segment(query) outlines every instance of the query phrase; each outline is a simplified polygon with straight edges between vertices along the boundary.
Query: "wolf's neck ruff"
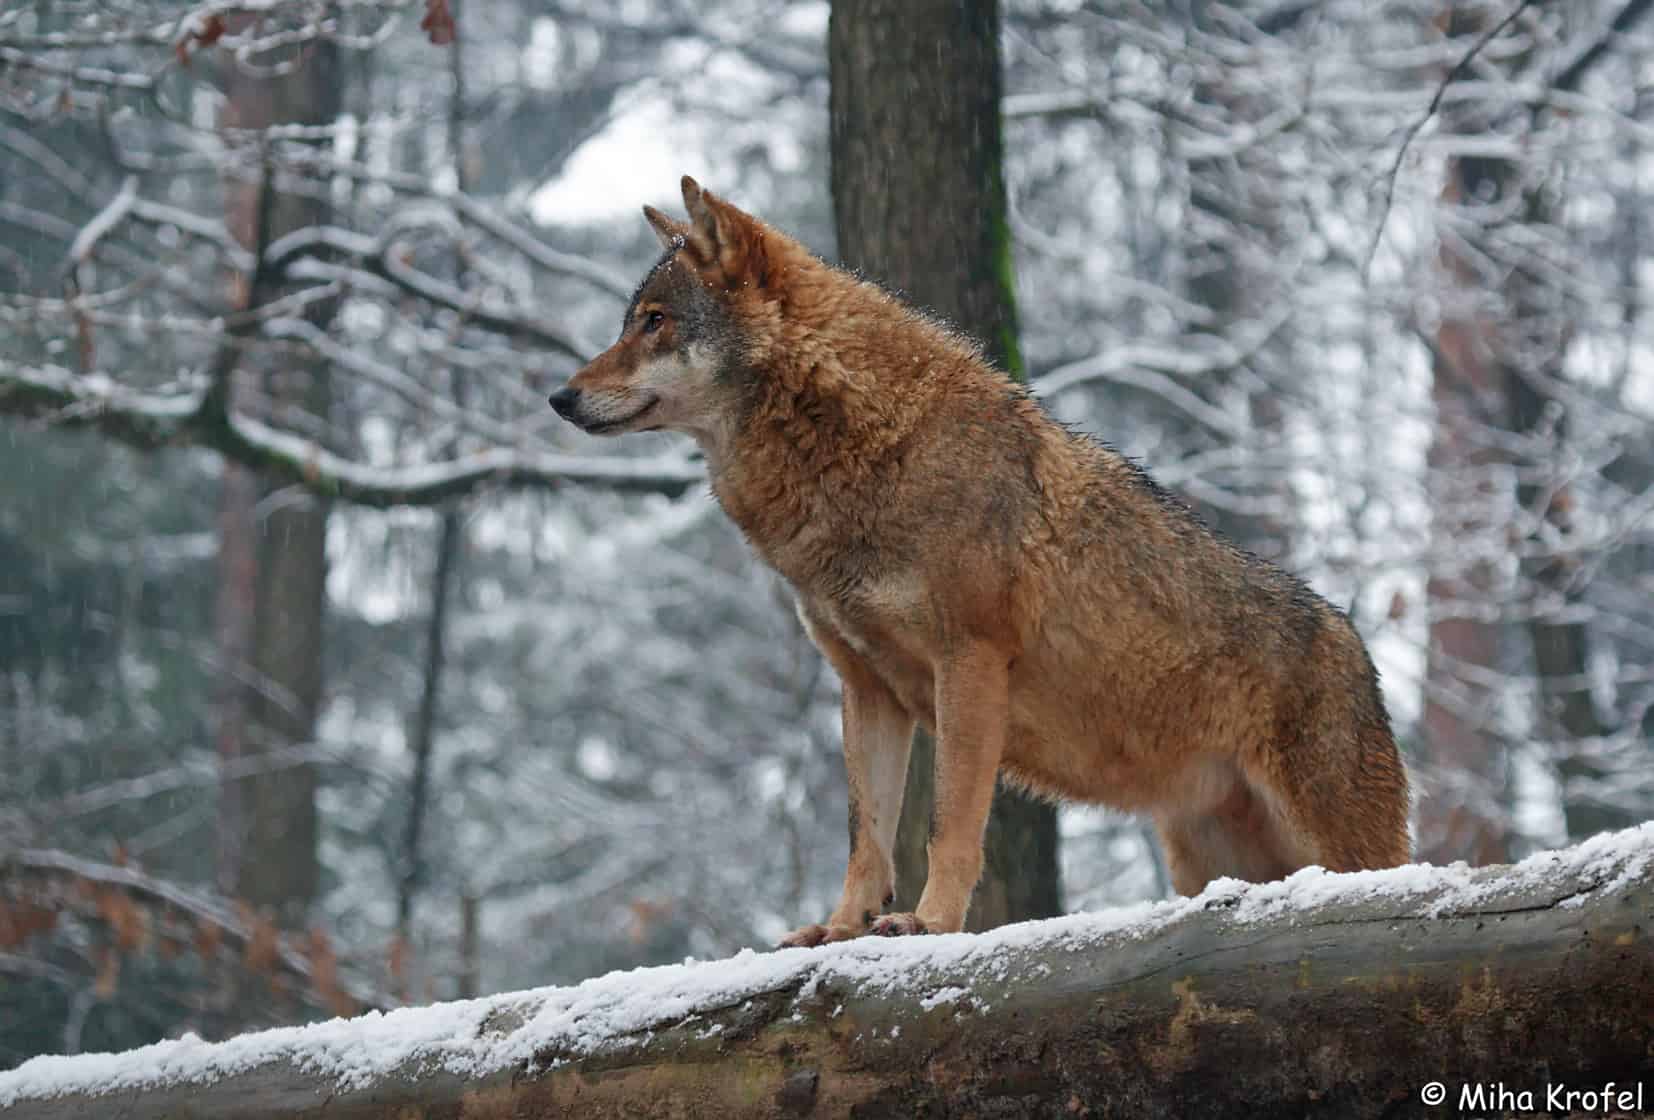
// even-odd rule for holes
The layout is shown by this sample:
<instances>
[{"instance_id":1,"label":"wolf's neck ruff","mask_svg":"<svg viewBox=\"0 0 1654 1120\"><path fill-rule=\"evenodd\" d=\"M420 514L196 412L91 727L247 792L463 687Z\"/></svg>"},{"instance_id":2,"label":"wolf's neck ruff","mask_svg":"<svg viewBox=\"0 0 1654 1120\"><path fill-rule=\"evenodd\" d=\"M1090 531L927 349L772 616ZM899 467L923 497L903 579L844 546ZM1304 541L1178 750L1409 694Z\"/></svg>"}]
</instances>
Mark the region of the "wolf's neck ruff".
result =
<instances>
[{"instance_id":1,"label":"wolf's neck ruff","mask_svg":"<svg viewBox=\"0 0 1654 1120\"><path fill-rule=\"evenodd\" d=\"M986 391L991 402L1009 401L1016 395L1011 382L982 363L974 347L876 288L814 258L801 245L765 229L768 258L786 263L776 270L778 282L810 294L815 319L785 322L778 340L766 347L743 384L740 420L715 447L703 441L718 501L765 558L796 584L818 575L836 585L834 554L873 536L868 522L881 497L904 486L904 453L931 425L951 422L949 396ZM748 335L772 331L773 307L758 305L738 330ZM989 406L980 420L1024 424L1030 417ZM807 559L801 541L818 543L820 555ZM892 353L906 356L893 366L880 356ZM969 487L973 480L961 476L954 484Z\"/></svg>"}]
</instances>

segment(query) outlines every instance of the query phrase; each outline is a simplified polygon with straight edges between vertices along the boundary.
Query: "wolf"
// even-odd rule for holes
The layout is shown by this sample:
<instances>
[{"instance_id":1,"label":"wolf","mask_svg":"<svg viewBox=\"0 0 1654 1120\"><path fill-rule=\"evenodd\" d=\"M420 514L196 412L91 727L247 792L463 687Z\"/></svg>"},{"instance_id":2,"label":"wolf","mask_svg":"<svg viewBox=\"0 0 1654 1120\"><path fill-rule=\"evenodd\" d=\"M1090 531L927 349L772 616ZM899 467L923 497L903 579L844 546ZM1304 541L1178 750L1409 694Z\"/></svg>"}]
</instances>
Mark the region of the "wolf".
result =
<instances>
[{"instance_id":1,"label":"wolf","mask_svg":"<svg viewBox=\"0 0 1654 1120\"><path fill-rule=\"evenodd\" d=\"M1192 895L1220 875L1265 882L1314 863L1341 872L1407 862L1409 787L1366 647L1346 616L1285 571L1228 543L1128 458L1059 424L969 340L875 285L820 260L801 244L684 177L685 222L643 207L665 250L626 307L619 339L549 398L554 411L589 434L663 430L688 433L703 451L714 495L759 555L793 587L802 624L840 677L851 846L840 902L824 922L795 929L781 944L804 947L858 936L960 931L982 866L984 829L998 778L1051 798L1097 803L1152 817L1177 891ZM935 735L935 808L928 845L929 874L914 913L884 913L893 898L895 836L915 725Z\"/></svg>"}]
</instances>

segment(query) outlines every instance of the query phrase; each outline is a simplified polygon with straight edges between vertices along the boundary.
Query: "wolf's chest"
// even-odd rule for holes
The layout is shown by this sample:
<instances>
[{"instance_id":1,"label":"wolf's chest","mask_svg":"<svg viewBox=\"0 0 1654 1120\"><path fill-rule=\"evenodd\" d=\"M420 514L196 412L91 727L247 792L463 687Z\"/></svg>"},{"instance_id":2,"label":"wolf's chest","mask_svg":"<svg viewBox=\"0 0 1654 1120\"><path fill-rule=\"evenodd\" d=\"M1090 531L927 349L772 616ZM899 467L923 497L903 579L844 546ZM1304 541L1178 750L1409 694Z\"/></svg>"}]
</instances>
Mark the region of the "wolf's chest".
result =
<instances>
[{"instance_id":1,"label":"wolf's chest","mask_svg":"<svg viewBox=\"0 0 1654 1120\"><path fill-rule=\"evenodd\" d=\"M906 572L864 581L836 598L813 595L800 588L800 612L819 645L826 635L848 647L877 676L920 718L924 718L930 703L933 655L937 627L930 594L916 573Z\"/></svg>"}]
</instances>

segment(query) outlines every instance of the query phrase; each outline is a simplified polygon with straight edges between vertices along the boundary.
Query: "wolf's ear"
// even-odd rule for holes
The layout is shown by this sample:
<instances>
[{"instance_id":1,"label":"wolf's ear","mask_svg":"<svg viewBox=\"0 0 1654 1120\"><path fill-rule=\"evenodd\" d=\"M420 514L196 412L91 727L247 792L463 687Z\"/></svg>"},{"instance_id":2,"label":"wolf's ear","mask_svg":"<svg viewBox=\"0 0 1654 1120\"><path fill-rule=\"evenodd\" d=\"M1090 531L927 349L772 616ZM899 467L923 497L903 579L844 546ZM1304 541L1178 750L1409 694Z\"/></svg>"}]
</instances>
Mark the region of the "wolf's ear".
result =
<instances>
[{"instance_id":1,"label":"wolf's ear","mask_svg":"<svg viewBox=\"0 0 1654 1120\"><path fill-rule=\"evenodd\" d=\"M689 228L686 224L672 219L650 205L643 205L643 212L646 219L656 233L665 249L674 250L682 246L687 240Z\"/></svg>"},{"instance_id":2,"label":"wolf's ear","mask_svg":"<svg viewBox=\"0 0 1654 1120\"><path fill-rule=\"evenodd\" d=\"M727 287L765 287L767 261L762 228L751 216L704 190L690 176L684 176L681 183L685 206L691 220L686 235L686 246L704 273L718 273Z\"/></svg>"}]
</instances>

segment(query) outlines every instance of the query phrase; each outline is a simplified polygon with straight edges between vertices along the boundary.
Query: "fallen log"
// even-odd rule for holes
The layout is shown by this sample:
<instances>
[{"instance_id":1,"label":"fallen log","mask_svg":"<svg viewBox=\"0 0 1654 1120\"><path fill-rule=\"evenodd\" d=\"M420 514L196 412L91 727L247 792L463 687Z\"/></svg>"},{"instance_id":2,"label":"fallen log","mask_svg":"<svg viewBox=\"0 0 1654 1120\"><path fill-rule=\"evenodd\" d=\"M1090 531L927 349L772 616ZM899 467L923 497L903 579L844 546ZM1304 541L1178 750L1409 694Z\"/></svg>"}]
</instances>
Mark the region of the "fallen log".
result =
<instances>
[{"instance_id":1,"label":"fallen log","mask_svg":"<svg viewBox=\"0 0 1654 1120\"><path fill-rule=\"evenodd\" d=\"M1004 928L984 934L854 942L612 974L582 984L276 1030L210 1043L187 1037L123 1054L38 1058L0 1076L0 1109L18 1120L79 1117L718 1117L1424 1115L1541 1110L1634 1114L1654 1107L1654 822L1501 868L1415 867L1337 876L1312 869L1271 885L1218 882L1198 897Z\"/></svg>"}]
</instances>

